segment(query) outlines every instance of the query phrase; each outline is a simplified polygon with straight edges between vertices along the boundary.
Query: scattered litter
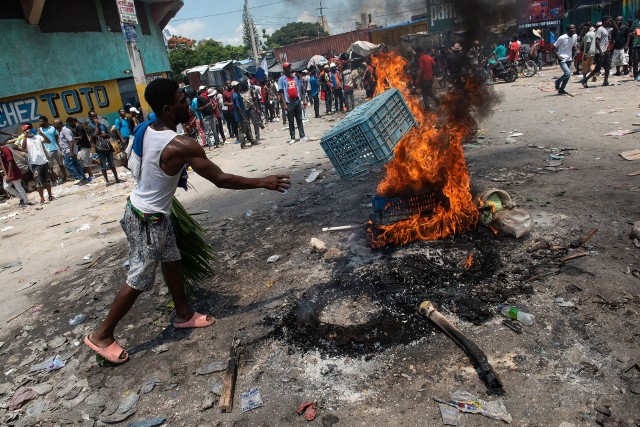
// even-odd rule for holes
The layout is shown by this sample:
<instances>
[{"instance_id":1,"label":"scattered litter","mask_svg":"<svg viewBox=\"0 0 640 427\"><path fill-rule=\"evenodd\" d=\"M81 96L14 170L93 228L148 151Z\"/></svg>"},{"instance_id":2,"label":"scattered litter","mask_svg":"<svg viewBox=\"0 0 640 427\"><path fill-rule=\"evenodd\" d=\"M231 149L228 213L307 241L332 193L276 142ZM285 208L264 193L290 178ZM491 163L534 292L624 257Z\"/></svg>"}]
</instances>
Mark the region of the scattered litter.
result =
<instances>
[{"instance_id":1,"label":"scattered litter","mask_svg":"<svg viewBox=\"0 0 640 427\"><path fill-rule=\"evenodd\" d=\"M80 218L76 216L77 217L72 217L66 220L65 219L65 223L68 223L76 221L76 220Z\"/></svg>"},{"instance_id":2,"label":"scattered litter","mask_svg":"<svg viewBox=\"0 0 640 427\"><path fill-rule=\"evenodd\" d=\"M22 264L21 261L13 261L0 266L1 270L8 269L23 265Z\"/></svg>"},{"instance_id":3,"label":"scattered litter","mask_svg":"<svg viewBox=\"0 0 640 427\"><path fill-rule=\"evenodd\" d=\"M507 411L503 401L500 399L493 401L485 401L470 393L465 391L457 391L451 394L451 400L447 402L439 400L435 400L441 403L445 403L456 408L461 412L479 414L494 419L501 420L507 423L512 423L512 417Z\"/></svg>"},{"instance_id":4,"label":"scattered litter","mask_svg":"<svg viewBox=\"0 0 640 427\"><path fill-rule=\"evenodd\" d=\"M88 254L84 256L83 259L84 260L90 260L91 258L91 254Z\"/></svg>"},{"instance_id":5,"label":"scattered litter","mask_svg":"<svg viewBox=\"0 0 640 427\"><path fill-rule=\"evenodd\" d=\"M547 112L552 114L556 112L553 110L547 110L549 111Z\"/></svg>"},{"instance_id":6,"label":"scattered litter","mask_svg":"<svg viewBox=\"0 0 640 427\"><path fill-rule=\"evenodd\" d=\"M511 137L507 137L505 141L507 143L514 143L518 141L516 139Z\"/></svg>"},{"instance_id":7,"label":"scattered litter","mask_svg":"<svg viewBox=\"0 0 640 427\"><path fill-rule=\"evenodd\" d=\"M139 394L132 392L128 392L120 403L117 409L116 408L116 413L123 414L130 411L138 402L139 398Z\"/></svg>"},{"instance_id":8,"label":"scattered litter","mask_svg":"<svg viewBox=\"0 0 640 427\"><path fill-rule=\"evenodd\" d=\"M560 297L554 299L554 304L560 307L576 307L575 303L573 302L564 300L564 298Z\"/></svg>"},{"instance_id":9,"label":"scattered litter","mask_svg":"<svg viewBox=\"0 0 640 427\"><path fill-rule=\"evenodd\" d=\"M511 134L510 137L519 137L524 135L523 133L519 132L515 132Z\"/></svg>"},{"instance_id":10,"label":"scattered litter","mask_svg":"<svg viewBox=\"0 0 640 427\"><path fill-rule=\"evenodd\" d=\"M141 420L130 423L128 427L154 427L159 426L165 423L166 422L166 418L162 417L158 417L156 418L144 420Z\"/></svg>"},{"instance_id":11,"label":"scattered litter","mask_svg":"<svg viewBox=\"0 0 640 427\"><path fill-rule=\"evenodd\" d=\"M158 354L168 351L169 347L167 344L162 344L157 347L151 350L155 353Z\"/></svg>"},{"instance_id":12,"label":"scattered litter","mask_svg":"<svg viewBox=\"0 0 640 427\"><path fill-rule=\"evenodd\" d=\"M296 411L297 414L300 415L304 412L304 418L308 421L313 421L317 415L317 411L315 407L315 403L313 402L306 402L302 404L301 404Z\"/></svg>"},{"instance_id":13,"label":"scattered litter","mask_svg":"<svg viewBox=\"0 0 640 427\"><path fill-rule=\"evenodd\" d=\"M605 136L623 136L631 132L629 131L631 130L615 130L605 134Z\"/></svg>"},{"instance_id":14,"label":"scattered litter","mask_svg":"<svg viewBox=\"0 0 640 427\"><path fill-rule=\"evenodd\" d=\"M64 232L67 233L71 233L73 230L73 228L71 227L64 229Z\"/></svg>"},{"instance_id":15,"label":"scattered litter","mask_svg":"<svg viewBox=\"0 0 640 427\"><path fill-rule=\"evenodd\" d=\"M248 210L245 212L245 216L250 217L253 215L253 211L252 210Z\"/></svg>"},{"instance_id":16,"label":"scattered litter","mask_svg":"<svg viewBox=\"0 0 640 427\"><path fill-rule=\"evenodd\" d=\"M69 320L69 325L74 326L76 326L82 323L86 320L87 316L85 314L81 313Z\"/></svg>"},{"instance_id":17,"label":"scattered litter","mask_svg":"<svg viewBox=\"0 0 640 427\"><path fill-rule=\"evenodd\" d=\"M640 160L640 149L635 149L637 150L631 150L619 153L619 155L625 159L626 160L632 161L636 160Z\"/></svg>"},{"instance_id":18,"label":"scattered litter","mask_svg":"<svg viewBox=\"0 0 640 427\"><path fill-rule=\"evenodd\" d=\"M109 220L102 222L101 221L101 225L103 225L115 222L118 220L115 219L109 219Z\"/></svg>"},{"instance_id":19,"label":"scattered litter","mask_svg":"<svg viewBox=\"0 0 640 427\"><path fill-rule=\"evenodd\" d=\"M529 326L533 325L536 317L532 314L526 313L513 306L506 306L502 304L498 304L498 311L505 316L511 319L516 320L525 325Z\"/></svg>"},{"instance_id":20,"label":"scattered litter","mask_svg":"<svg viewBox=\"0 0 640 427\"><path fill-rule=\"evenodd\" d=\"M311 239L309 244L311 248L314 252L323 253L327 252L328 249L325 243L321 240L314 237Z\"/></svg>"},{"instance_id":21,"label":"scattered litter","mask_svg":"<svg viewBox=\"0 0 640 427\"><path fill-rule=\"evenodd\" d=\"M57 370L65 366L66 362L61 359L57 354L52 361L47 367L47 371L50 372Z\"/></svg>"},{"instance_id":22,"label":"scattered litter","mask_svg":"<svg viewBox=\"0 0 640 427\"><path fill-rule=\"evenodd\" d=\"M218 372L220 372L226 370L227 365L227 361L217 361L205 366L199 368L194 371L195 374L200 375L207 375L211 373Z\"/></svg>"},{"instance_id":23,"label":"scattered litter","mask_svg":"<svg viewBox=\"0 0 640 427\"><path fill-rule=\"evenodd\" d=\"M150 379L141 387L140 392L142 394L147 394L151 392L155 387L157 381L155 378L151 378L153 379Z\"/></svg>"},{"instance_id":24,"label":"scattered litter","mask_svg":"<svg viewBox=\"0 0 640 427\"><path fill-rule=\"evenodd\" d=\"M549 159L554 160L564 160L565 156L562 154L550 154L549 157Z\"/></svg>"},{"instance_id":25,"label":"scattered litter","mask_svg":"<svg viewBox=\"0 0 640 427\"><path fill-rule=\"evenodd\" d=\"M19 287L18 292L20 292L29 288L33 286L37 283L35 280L24 285L20 288Z\"/></svg>"},{"instance_id":26,"label":"scattered litter","mask_svg":"<svg viewBox=\"0 0 640 427\"><path fill-rule=\"evenodd\" d=\"M320 174L322 170L317 170L314 168L315 169L311 169L311 174L310 172L309 176L304 180L308 183L314 182L318 177Z\"/></svg>"},{"instance_id":27,"label":"scattered litter","mask_svg":"<svg viewBox=\"0 0 640 427\"><path fill-rule=\"evenodd\" d=\"M0 232L5 232L14 228L14 226L7 226L1 229L0 228Z\"/></svg>"},{"instance_id":28,"label":"scattered litter","mask_svg":"<svg viewBox=\"0 0 640 427\"><path fill-rule=\"evenodd\" d=\"M453 408L447 404L443 403L439 403L439 406L443 423L444 425L453 426L457 426L458 424L459 411L457 409Z\"/></svg>"},{"instance_id":29,"label":"scattered litter","mask_svg":"<svg viewBox=\"0 0 640 427\"><path fill-rule=\"evenodd\" d=\"M208 208L197 212L189 213L189 215L194 216L201 215L206 213L210 213L209 212Z\"/></svg>"},{"instance_id":30,"label":"scattered litter","mask_svg":"<svg viewBox=\"0 0 640 427\"><path fill-rule=\"evenodd\" d=\"M8 403L9 410L16 410L22 407L26 403L34 399L40 395L37 392L27 387L20 387L14 394Z\"/></svg>"},{"instance_id":31,"label":"scattered litter","mask_svg":"<svg viewBox=\"0 0 640 427\"><path fill-rule=\"evenodd\" d=\"M278 261L281 257L280 255L271 255L267 260L268 263L274 263Z\"/></svg>"},{"instance_id":32,"label":"scattered litter","mask_svg":"<svg viewBox=\"0 0 640 427\"><path fill-rule=\"evenodd\" d=\"M200 407L200 411L204 411L213 407L217 399L217 397L213 396L205 396Z\"/></svg>"},{"instance_id":33,"label":"scattered litter","mask_svg":"<svg viewBox=\"0 0 640 427\"><path fill-rule=\"evenodd\" d=\"M259 407L263 406L263 402L260 395L259 388L256 387L246 392L240 394L241 406L243 414L244 413Z\"/></svg>"},{"instance_id":34,"label":"scattered litter","mask_svg":"<svg viewBox=\"0 0 640 427\"><path fill-rule=\"evenodd\" d=\"M80 226L79 225L76 229L76 232L80 232L89 230L91 228L91 224L84 224Z\"/></svg>"},{"instance_id":35,"label":"scattered litter","mask_svg":"<svg viewBox=\"0 0 640 427\"><path fill-rule=\"evenodd\" d=\"M327 227L323 227L322 230L323 232L330 231L338 231L345 230L362 228L364 226L360 225L347 225L345 226Z\"/></svg>"},{"instance_id":36,"label":"scattered litter","mask_svg":"<svg viewBox=\"0 0 640 427\"><path fill-rule=\"evenodd\" d=\"M494 214L492 224L500 231L506 235L518 238L528 235L534 225L530 214L526 210L519 208L514 208L507 210L503 210Z\"/></svg>"}]
</instances>

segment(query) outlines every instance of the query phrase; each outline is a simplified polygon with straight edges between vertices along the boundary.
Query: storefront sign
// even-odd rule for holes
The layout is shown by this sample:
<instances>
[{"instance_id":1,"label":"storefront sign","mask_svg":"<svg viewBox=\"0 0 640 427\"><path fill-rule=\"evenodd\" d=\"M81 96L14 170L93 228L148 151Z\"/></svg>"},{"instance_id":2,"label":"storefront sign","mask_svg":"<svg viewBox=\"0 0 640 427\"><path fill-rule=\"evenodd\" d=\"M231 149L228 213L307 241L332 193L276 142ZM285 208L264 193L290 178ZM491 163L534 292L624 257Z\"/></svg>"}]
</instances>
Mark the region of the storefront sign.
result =
<instances>
[{"instance_id":1,"label":"storefront sign","mask_svg":"<svg viewBox=\"0 0 640 427\"><path fill-rule=\"evenodd\" d=\"M561 22L561 20L553 20L551 21L547 21L532 23L524 23L519 25L518 27L522 29L530 28L551 27L556 27L560 26Z\"/></svg>"},{"instance_id":2,"label":"storefront sign","mask_svg":"<svg viewBox=\"0 0 640 427\"><path fill-rule=\"evenodd\" d=\"M135 5L133 0L117 0L117 4L121 23L126 24L126 23L131 24L137 24L138 22L135 9Z\"/></svg>"},{"instance_id":3,"label":"storefront sign","mask_svg":"<svg viewBox=\"0 0 640 427\"><path fill-rule=\"evenodd\" d=\"M104 82L83 84L21 95L15 97L0 99L0 128L18 125L22 123L32 123L37 121L40 115L46 116L51 120L58 118L65 120L69 116L86 116L91 109L95 110L99 115L104 116L114 113L121 107L121 101L116 80Z\"/></svg>"},{"instance_id":4,"label":"storefront sign","mask_svg":"<svg viewBox=\"0 0 640 427\"><path fill-rule=\"evenodd\" d=\"M435 32L446 31L456 29L459 22L456 9L453 1L445 0L428 0L429 30L431 32Z\"/></svg>"},{"instance_id":5,"label":"storefront sign","mask_svg":"<svg viewBox=\"0 0 640 427\"><path fill-rule=\"evenodd\" d=\"M554 21L559 21L563 19L564 15L564 0L529 0L527 3L527 8L524 15L518 20L520 28L530 28L525 24L537 24L537 26L545 26L547 22Z\"/></svg>"}]
</instances>

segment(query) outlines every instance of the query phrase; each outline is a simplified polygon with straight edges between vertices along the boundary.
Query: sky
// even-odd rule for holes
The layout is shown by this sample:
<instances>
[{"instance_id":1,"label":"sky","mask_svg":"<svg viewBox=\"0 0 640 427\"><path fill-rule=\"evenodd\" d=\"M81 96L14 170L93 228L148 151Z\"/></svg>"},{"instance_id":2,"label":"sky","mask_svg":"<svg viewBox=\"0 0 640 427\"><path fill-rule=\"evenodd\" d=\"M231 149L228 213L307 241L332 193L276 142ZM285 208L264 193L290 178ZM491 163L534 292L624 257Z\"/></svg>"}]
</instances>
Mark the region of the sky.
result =
<instances>
[{"instance_id":1,"label":"sky","mask_svg":"<svg viewBox=\"0 0 640 427\"><path fill-rule=\"evenodd\" d=\"M244 6L244 0L185 0L183 7L166 27L171 33L197 40L212 38L224 44L242 45L242 10ZM323 13L326 17L333 34L355 30L355 21L360 19L361 12L371 13L373 23L384 26L407 22L411 15L422 13L427 0L322 0ZM316 22L320 12L320 0L249 0L251 13L259 34L265 29L268 35L289 22Z\"/></svg>"}]
</instances>

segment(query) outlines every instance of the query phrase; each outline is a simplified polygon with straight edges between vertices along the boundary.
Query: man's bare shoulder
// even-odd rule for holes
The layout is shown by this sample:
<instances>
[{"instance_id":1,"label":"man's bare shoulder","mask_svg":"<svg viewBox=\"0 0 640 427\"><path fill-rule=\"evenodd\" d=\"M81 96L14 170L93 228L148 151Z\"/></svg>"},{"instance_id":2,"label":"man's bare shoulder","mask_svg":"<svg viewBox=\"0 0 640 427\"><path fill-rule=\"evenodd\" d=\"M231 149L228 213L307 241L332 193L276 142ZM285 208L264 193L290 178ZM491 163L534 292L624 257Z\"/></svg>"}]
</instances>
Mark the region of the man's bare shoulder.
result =
<instances>
[{"instance_id":1,"label":"man's bare shoulder","mask_svg":"<svg viewBox=\"0 0 640 427\"><path fill-rule=\"evenodd\" d=\"M172 157L178 157L187 158L192 157L202 151L202 148L198 142L194 139L184 135L176 135L169 143L165 149L165 152L169 152Z\"/></svg>"}]
</instances>

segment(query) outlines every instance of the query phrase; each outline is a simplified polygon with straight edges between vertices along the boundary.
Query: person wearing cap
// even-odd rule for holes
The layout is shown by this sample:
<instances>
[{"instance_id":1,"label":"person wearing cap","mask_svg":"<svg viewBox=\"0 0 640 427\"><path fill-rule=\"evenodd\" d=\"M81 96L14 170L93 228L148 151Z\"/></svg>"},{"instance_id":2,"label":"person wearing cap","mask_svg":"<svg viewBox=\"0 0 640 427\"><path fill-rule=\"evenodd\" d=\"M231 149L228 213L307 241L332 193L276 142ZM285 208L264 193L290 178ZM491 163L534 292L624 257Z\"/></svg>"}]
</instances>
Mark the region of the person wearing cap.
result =
<instances>
[{"instance_id":1,"label":"person wearing cap","mask_svg":"<svg viewBox=\"0 0 640 427\"><path fill-rule=\"evenodd\" d=\"M40 130L35 130L31 124L25 124L22 128L24 133L24 137L22 141L22 150L28 154L30 167L35 181L38 193L40 196L40 205L45 203L43 188L47 190L49 202L55 200L51 190L51 174L49 162L49 154L44 146L46 137Z\"/></svg>"},{"instance_id":2,"label":"person wearing cap","mask_svg":"<svg viewBox=\"0 0 640 427\"><path fill-rule=\"evenodd\" d=\"M234 118L236 123L238 124L238 133L241 149L248 148L246 144L248 141L252 146L256 143L252 135L249 124L249 119L242 95L241 94L241 85L238 81L234 81L230 83L233 90Z\"/></svg>"},{"instance_id":3,"label":"person wearing cap","mask_svg":"<svg viewBox=\"0 0 640 427\"><path fill-rule=\"evenodd\" d=\"M112 184L109 180L107 170L111 170L113 174L116 183L124 182L119 179L116 168L113 154L114 150L110 142L110 136L108 132L108 126L100 118L94 110L89 113L91 135L99 161L101 171L106 183L106 187Z\"/></svg>"},{"instance_id":4,"label":"person wearing cap","mask_svg":"<svg viewBox=\"0 0 640 427\"><path fill-rule=\"evenodd\" d=\"M295 132L294 117L298 128L300 140L304 141L308 140L305 136L302 118L303 98L305 94L302 90L302 84L298 78L292 75L291 64L284 62L283 67L284 74L278 81L278 86L280 95L280 99L283 110L288 114L290 138L289 144L296 143ZM303 103L306 107L306 102Z\"/></svg>"},{"instance_id":5,"label":"person wearing cap","mask_svg":"<svg viewBox=\"0 0 640 427\"><path fill-rule=\"evenodd\" d=\"M219 147L219 138L217 128L217 123L215 119L215 112L214 107L210 100L210 93L213 97L213 89L205 89L201 90L199 96L204 103L202 110L202 119L206 137L206 143L207 147L211 147L211 136L214 135L214 148ZM200 98L198 102L200 105Z\"/></svg>"},{"instance_id":6,"label":"person wearing cap","mask_svg":"<svg viewBox=\"0 0 640 427\"><path fill-rule=\"evenodd\" d=\"M324 67L323 71L320 76L320 85L324 94L325 98L325 114L328 115L332 114L332 81L330 67L327 63Z\"/></svg>"},{"instance_id":7,"label":"person wearing cap","mask_svg":"<svg viewBox=\"0 0 640 427\"><path fill-rule=\"evenodd\" d=\"M302 74L303 88L305 90L307 98L307 103L312 104L313 102L312 98L310 84L309 86L310 76L309 71L305 69L306 70L302 70Z\"/></svg>"},{"instance_id":8,"label":"person wearing cap","mask_svg":"<svg viewBox=\"0 0 640 427\"><path fill-rule=\"evenodd\" d=\"M542 51L544 44L544 40L542 36L542 29L532 29L533 36L532 51L532 56L535 60L539 71L542 71L543 62L542 58L543 56Z\"/></svg>"},{"instance_id":9,"label":"person wearing cap","mask_svg":"<svg viewBox=\"0 0 640 427\"><path fill-rule=\"evenodd\" d=\"M451 55L448 56L447 61L447 67L450 75L453 80L458 80L461 78L467 64L466 59L462 53L463 49L459 43L455 43L451 50Z\"/></svg>"},{"instance_id":10,"label":"person wearing cap","mask_svg":"<svg viewBox=\"0 0 640 427\"><path fill-rule=\"evenodd\" d=\"M129 112L131 118L133 119L134 123L134 127L143 122L144 122L144 117L142 113L135 107L130 107Z\"/></svg>"},{"instance_id":11,"label":"person wearing cap","mask_svg":"<svg viewBox=\"0 0 640 427\"><path fill-rule=\"evenodd\" d=\"M343 89L344 99L346 111L351 111L355 108L354 97L354 86L352 74L352 71L349 65L346 65L343 71Z\"/></svg>"}]
</instances>

